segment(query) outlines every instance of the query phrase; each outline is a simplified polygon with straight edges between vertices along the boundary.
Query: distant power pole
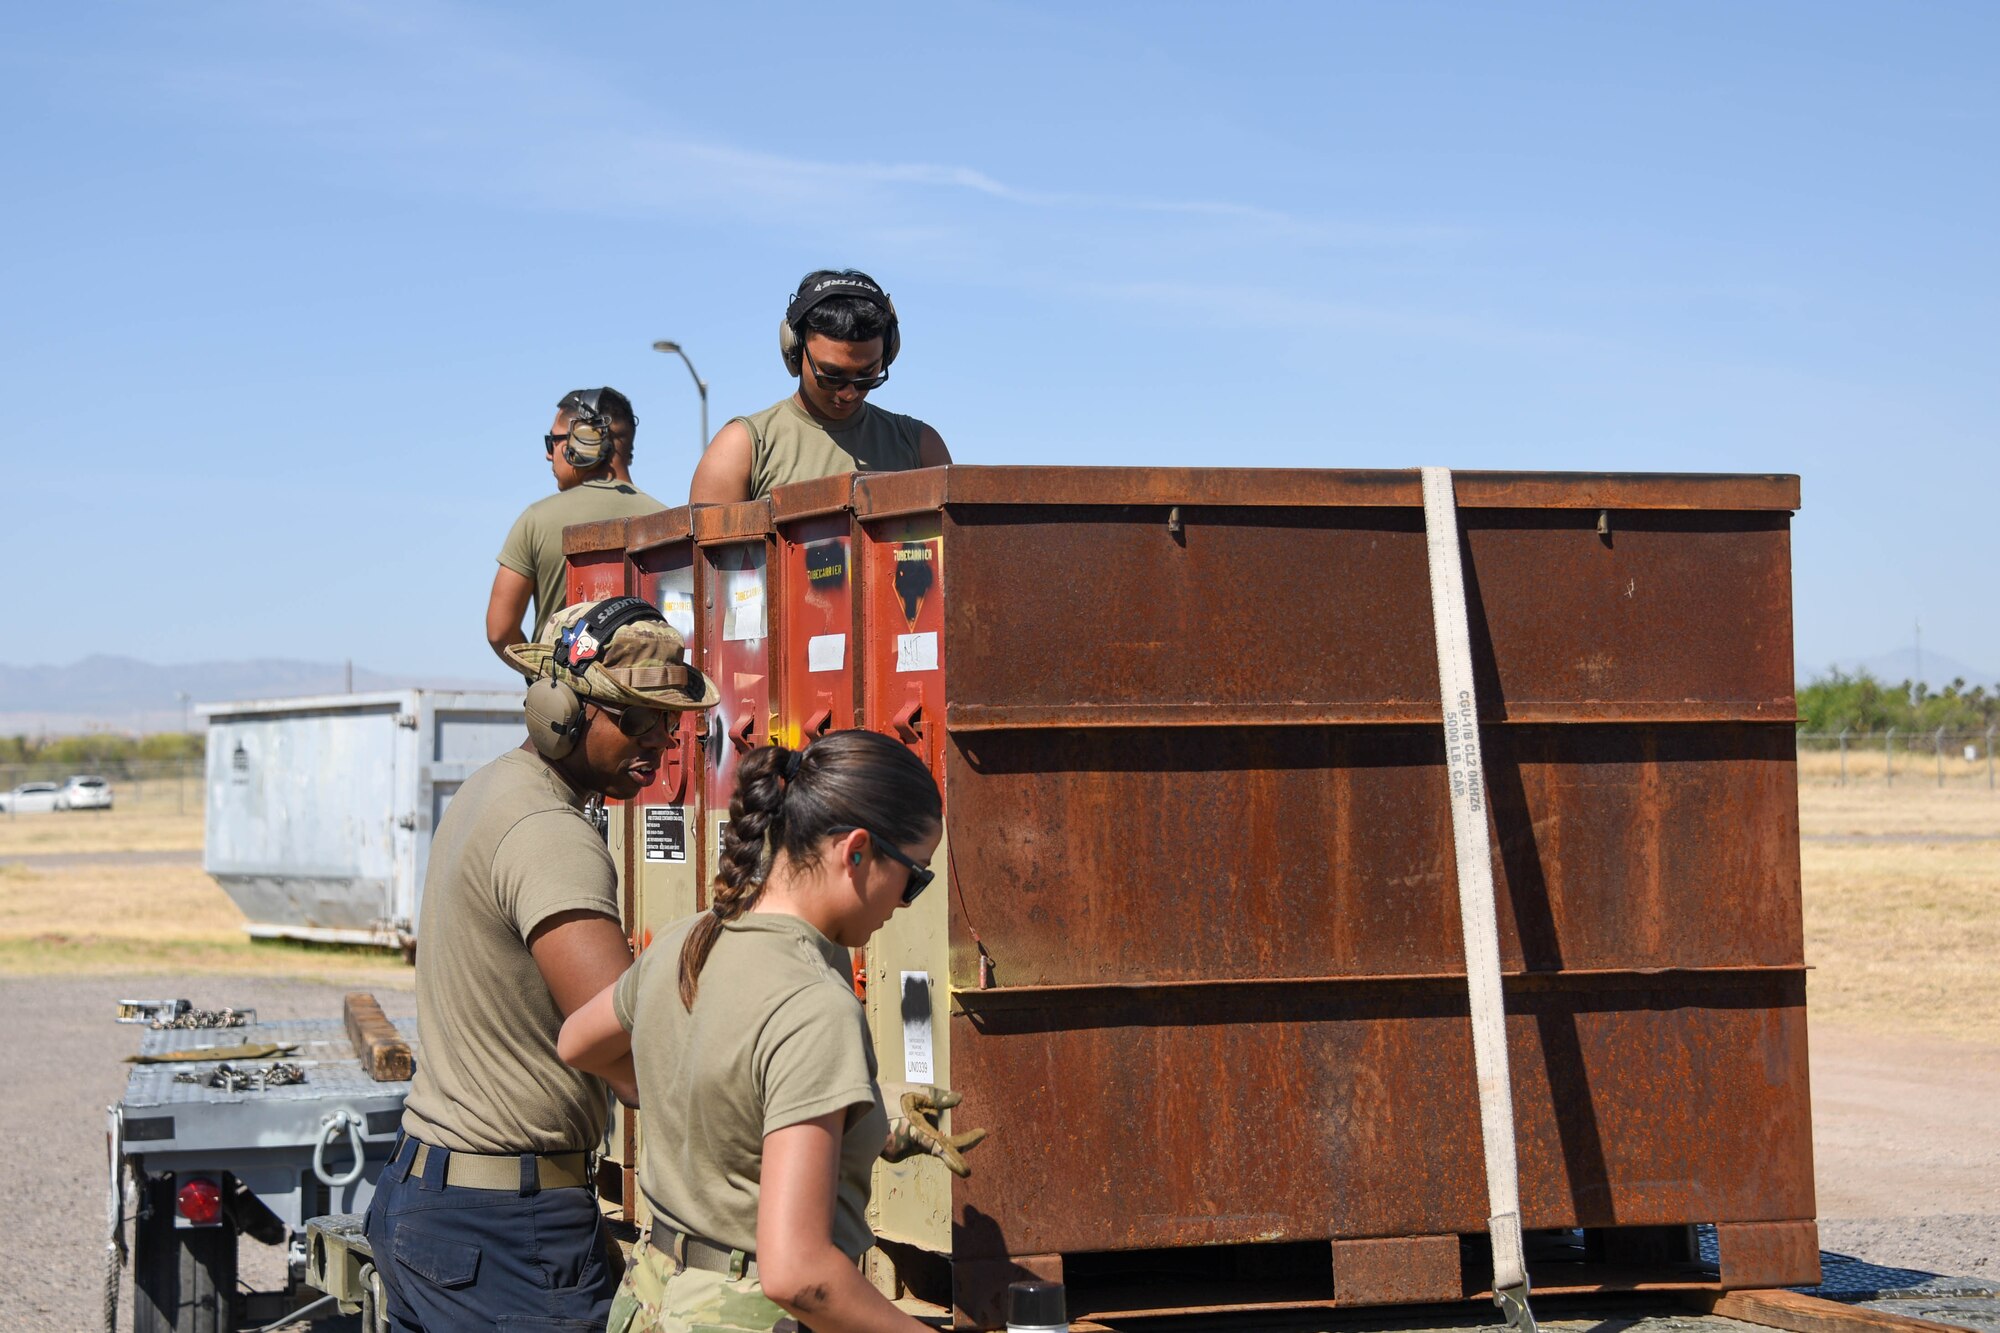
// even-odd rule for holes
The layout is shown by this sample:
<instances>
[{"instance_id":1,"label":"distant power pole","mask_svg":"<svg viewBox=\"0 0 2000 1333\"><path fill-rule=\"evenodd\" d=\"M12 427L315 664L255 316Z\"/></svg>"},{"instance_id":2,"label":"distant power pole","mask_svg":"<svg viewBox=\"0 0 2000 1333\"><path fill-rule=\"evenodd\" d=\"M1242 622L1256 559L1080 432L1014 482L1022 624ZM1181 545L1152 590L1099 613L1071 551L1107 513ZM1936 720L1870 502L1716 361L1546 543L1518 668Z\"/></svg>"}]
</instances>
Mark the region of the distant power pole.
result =
<instances>
[{"instance_id":1,"label":"distant power pole","mask_svg":"<svg viewBox=\"0 0 2000 1333\"><path fill-rule=\"evenodd\" d=\"M185 815L185 784L187 761L183 756L177 763L176 772L176 787L177 813ZM182 732L184 736L191 731L189 712L191 694L185 690L176 692L182 708L183 720Z\"/></svg>"},{"instance_id":2,"label":"distant power pole","mask_svg":"<svg viewBox=\"0 0 2000 1333\"><path fill-rule=\"evenodd\" d=\"M344 693L352 694L353 690L353 667L351 658L344 661Z\"/></svg>"},{"instance_id":3,"label":"distant power pole","mask_svg":"<svg viewBox=\"0 0 2000 1333\"><path fill-rule=\"evenodd\" d=\"M1915 680L1920 686L1924 680L1921 643L1921 623L1919 618L1913 622L1914 638Z\"/></svg>"}]
</instances>

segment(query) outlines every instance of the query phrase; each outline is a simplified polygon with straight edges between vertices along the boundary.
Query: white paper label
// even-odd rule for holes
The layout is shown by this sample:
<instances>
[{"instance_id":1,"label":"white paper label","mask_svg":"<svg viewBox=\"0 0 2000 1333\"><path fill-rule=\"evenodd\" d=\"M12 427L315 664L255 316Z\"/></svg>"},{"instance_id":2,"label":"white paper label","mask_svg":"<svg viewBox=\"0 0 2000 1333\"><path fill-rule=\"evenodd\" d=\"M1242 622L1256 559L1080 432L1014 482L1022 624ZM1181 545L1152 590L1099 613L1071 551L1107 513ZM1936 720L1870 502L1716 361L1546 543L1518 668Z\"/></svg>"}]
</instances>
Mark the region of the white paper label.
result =
<instances>
[{"instance_id":1,"label":"white paper label","mask_svg":"<svg viewBox=\"0 0 2000 1333\"><path fill-rule=\"evenodd\" d=\"M846 635L842 634L812 636L808 642L808 672L839 671L844 665Z\"/></svg>"},{"instance_id":2,"label":"white paper label","mask_svg":"<svg viewBox=\"0 0 2000 1333\"><path fill-rule=\"evenodd\" d=\"M905 970L901 975L900 1008L903 1034L905 1081L927 1083L935 1082L933 1048L931 981L927 972Z\"/></svg>"},{"instance_id":3,"label":"white paper label","mask_svg":"<svg viewBox=\"0 0 2000 1333\"><path fill-rule=\"evenodd\" d=\"M938 666L937 635L934 631L922 633L898 635L897 640L897 672L934 671Z\"/></svg>"},{"instance_id":4,"label":"white paper label","mask_svg":"<svg viewBox=\"0 0 2000 1333\"><path fill-rule=\"evenodd\" d=\"M766 632L765 612L766 603L762 569L730 573L725 591L724 624L723 638L728 641L751 641L764 639Z\"/></svg>"},{"instance_id":5,"label":"white paper label","mask_svg":"<svg viewBox=\"0 0 2000 1333\"><path fill-rule=\"evenodd\" d=\"M660 595L660 610L667 623L681 636L684 644L693 641L695 619L692 592L662 588Z\"/></svg>"}]
</instances>

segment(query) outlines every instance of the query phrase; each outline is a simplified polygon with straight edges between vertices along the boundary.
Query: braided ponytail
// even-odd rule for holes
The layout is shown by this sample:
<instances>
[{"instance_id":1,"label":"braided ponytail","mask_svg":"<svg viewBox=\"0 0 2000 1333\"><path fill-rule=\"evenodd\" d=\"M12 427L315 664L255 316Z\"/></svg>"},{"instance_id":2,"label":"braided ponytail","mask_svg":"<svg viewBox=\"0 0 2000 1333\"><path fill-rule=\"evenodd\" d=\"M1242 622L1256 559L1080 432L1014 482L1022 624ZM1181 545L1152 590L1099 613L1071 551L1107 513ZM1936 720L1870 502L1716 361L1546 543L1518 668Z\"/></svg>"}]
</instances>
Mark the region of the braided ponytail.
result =
<instances>
[{"instance_id":1,"label":"braided ponytail","mask_svg":"<svg viewBox=\"0 0 2000 1333\"><path fill-rule=\"evenodd\" d=\"M780 848L794 868L809 869L818 864L822 842L834 828L864 828L895 843L915 843L938 828L942 814L942 798L928 769L907 748L879 733L852 729L823 736L801 751L773 745L752 751L739 763L709 911L691 927L681 952L678 991L685 1008L692 1010L701 972L725 922L738 918L755 903Z\"/></svg>"},{"instance_id":2,"label":"braided ponytail","mask_svg":"<svg viewBox=\"0 0 2000 1333\"><path fill-rule=\"evenodd\" d=\"M681 952L678 990L685 1008L691 1010L697 992L700 974L724 922L737 918L753 903L770 869L784 810L786 784L782 777L796 753L781 746L768 746L752 751L738 764L735 791L730 803L730 819L723 825L717 877L711 887L709 912L692 926Z\"/></svg>"}]
</instances>

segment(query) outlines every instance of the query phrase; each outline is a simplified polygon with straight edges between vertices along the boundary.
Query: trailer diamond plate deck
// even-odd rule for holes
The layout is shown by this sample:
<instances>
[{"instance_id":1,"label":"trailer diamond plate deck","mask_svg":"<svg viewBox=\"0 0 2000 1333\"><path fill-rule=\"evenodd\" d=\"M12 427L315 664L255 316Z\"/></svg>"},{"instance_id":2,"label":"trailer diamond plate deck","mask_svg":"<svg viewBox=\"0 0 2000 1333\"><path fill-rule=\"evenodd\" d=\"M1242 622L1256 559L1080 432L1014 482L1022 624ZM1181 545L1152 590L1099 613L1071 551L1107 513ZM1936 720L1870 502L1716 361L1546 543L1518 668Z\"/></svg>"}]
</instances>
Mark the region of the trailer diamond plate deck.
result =
<instances>
[{"instance_id":1,"label":"trailer diamond plate deck","mask_svg":"<svg viewBox=\"0 0 2000 1333\"><path fill-rule=\"evenodd\" d=\"M302 1066L308 1078L304 1084L235 1092L175 1080L181 1071L207 1078L219 1061L200 1061L133 1066L121 1104L128 1150L134 1156L212 1152L246 1148L315 1147L324 1136L326 1115L341 1108L362 1116L362 1140L393 1140L410 1086L408 1081L376 1082L361 1071L340 1020L292 1020L257 1023L233 1029L147 1031L142 1038L140 1054L264 1043L297 1044L298 1050L275 1058ZM399 1020L398 1031L415 1043L415 1019ZM252 1069L272 1063L272 1059L233 1061L239 1068Z\"/></svg>"}]
</instances>

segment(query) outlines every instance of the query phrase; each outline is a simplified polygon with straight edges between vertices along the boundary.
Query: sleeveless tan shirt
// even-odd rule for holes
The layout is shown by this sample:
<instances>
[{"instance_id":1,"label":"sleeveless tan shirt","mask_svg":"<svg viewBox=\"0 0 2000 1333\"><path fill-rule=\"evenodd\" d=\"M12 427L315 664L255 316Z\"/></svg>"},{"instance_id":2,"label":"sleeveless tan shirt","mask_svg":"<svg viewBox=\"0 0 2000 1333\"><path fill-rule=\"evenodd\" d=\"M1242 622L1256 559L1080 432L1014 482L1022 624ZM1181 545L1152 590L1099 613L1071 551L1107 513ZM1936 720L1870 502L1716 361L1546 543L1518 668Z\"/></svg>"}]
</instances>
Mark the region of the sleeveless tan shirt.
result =
<instances>
[{"instance_id":1,"label":"sleeveless tan shirt","mask_svg":"<svg viewBox=\"0 0 2000 1333\"><path fill-rule=\"evenodd\" d=\"M890 412L865 403L851 420L834 426L811 417L798 403L794 395L755 414L732 418L745 424L753 440L750 477L752 498L762 498L776 486L844 473L911 470L920 466L920 434L924 423L913 417Z\"/></svg>"}]
</instances>

